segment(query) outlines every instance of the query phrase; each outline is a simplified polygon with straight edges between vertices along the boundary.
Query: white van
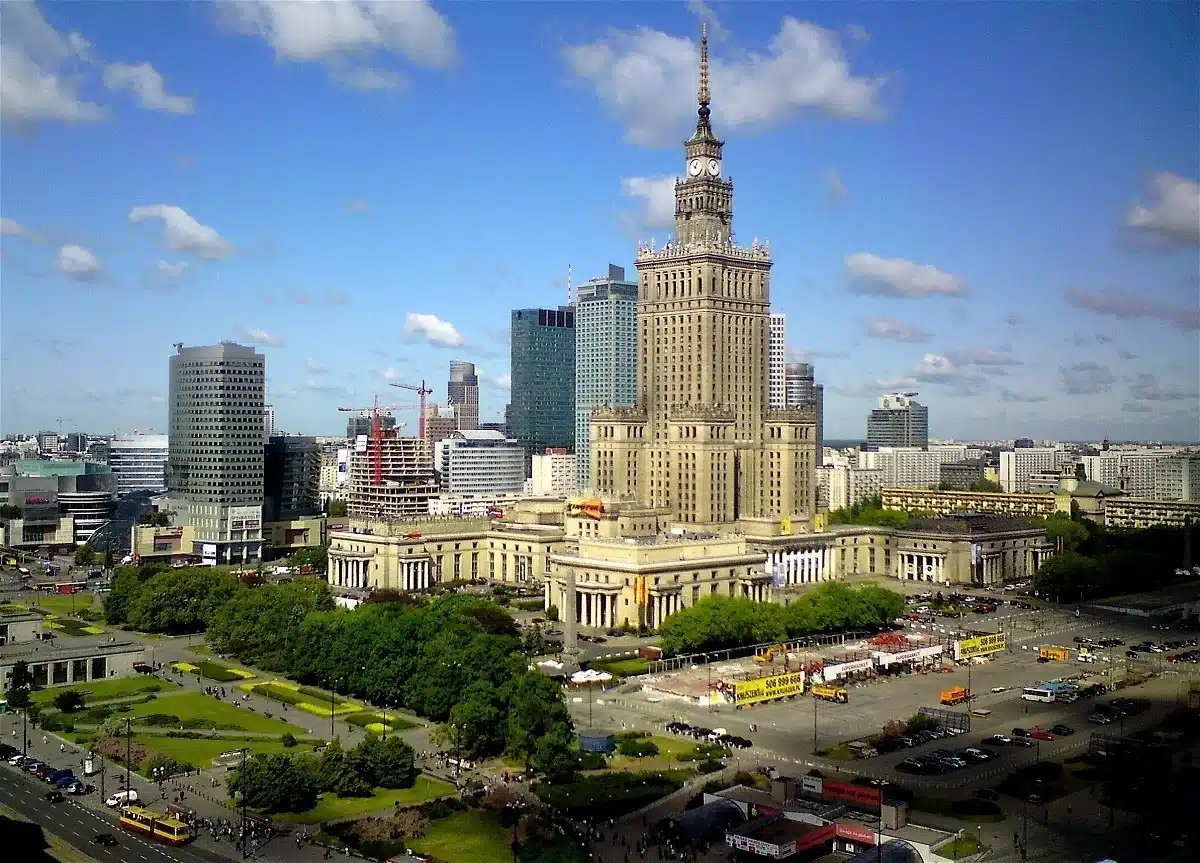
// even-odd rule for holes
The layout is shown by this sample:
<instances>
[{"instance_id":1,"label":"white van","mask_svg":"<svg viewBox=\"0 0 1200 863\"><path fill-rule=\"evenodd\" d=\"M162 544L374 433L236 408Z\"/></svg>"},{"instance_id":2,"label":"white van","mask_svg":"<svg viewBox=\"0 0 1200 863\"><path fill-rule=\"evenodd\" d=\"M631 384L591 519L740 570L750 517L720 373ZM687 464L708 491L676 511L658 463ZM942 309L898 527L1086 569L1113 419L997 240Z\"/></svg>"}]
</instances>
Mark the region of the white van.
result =
<instances>
[{"instance_id":1,"label":"white van","mask_svg":"<svg viewBox=\"0 0 1200 863\"><path fill-rule=\"evenodd\" d=\"M135 789L129 789L131 790L118 792L110 797L105 801L105 805L111 808L138 802L140 797Z\"/></svg>"}]
</instances>

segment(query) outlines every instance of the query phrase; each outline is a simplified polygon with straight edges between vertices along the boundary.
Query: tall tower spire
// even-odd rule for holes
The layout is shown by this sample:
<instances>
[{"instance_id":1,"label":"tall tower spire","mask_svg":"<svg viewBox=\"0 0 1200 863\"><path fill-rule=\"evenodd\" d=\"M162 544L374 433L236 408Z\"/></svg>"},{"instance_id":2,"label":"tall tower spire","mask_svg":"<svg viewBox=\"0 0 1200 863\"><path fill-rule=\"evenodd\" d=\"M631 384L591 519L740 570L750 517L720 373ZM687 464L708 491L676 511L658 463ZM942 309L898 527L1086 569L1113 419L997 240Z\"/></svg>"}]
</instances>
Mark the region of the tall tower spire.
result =
<instances>
[{"instance_id":1,"label":"tall tower spire","mask_svg":"<svg viewBox=\"0 0 1200 863\"><path fill-rule=\"evenodd\" d=\"M702 26L702 32L700 44L700 54L698 100L699 105L697 131L711 133L710 118L709 62L707 26L705 22Z\"/></svg>"}]
</instances>

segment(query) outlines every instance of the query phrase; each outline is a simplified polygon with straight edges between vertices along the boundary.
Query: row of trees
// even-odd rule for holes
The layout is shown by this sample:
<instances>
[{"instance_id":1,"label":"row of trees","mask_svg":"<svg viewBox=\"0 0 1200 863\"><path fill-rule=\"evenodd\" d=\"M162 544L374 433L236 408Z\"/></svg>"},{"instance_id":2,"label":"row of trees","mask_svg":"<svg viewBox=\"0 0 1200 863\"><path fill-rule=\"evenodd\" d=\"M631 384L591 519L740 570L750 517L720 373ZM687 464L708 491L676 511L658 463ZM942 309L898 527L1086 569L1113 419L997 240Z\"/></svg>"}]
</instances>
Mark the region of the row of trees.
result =
<instances>
[{"instance_id":1,"label":"row of trees","mask_svg":"<svg viewBox=\"0 0 1200 863\"><path fill-rule=\"evenodd\" d=\"M791 639L816 634L852 630L872 630L886 627L903 612L904 604L902 594L872 585L855 588L829 581L786 606L746 599L712 596L666 618L660 628L662 649L668 654L686 654Z\"/></svg>"},{"instance_id":2,"label":"row of trees","mask_svg":"<svg viewBox=\"0 0 1200 863\"><path fill-rule=\"evenodd\" d=\"M232 574L212 568L196 567L173 569L163 563L138 567L130 566L118 567L114 573L111 592L104 599L105 620L111 625L125 625L144 632L183 634L203 631L226 601L240 590L246 590Z\"/></svg>"},{"instance_id":3,"label":"row of trees","mask_svg":"<svg viewBox=\"0 0 1200 863\"><path fill-rule=\"evenodd\" d=\"M529 659L511 616L493 602L471 596L451 595L429 600L382 592L355 611L335 609L325 583L305 580L236 591L216 612L209 623L207 639L213 648L253 666L387 707L404 707L442 724L441 739L471 758L484 758L507 752L542 772L562 776L573 763L571 722L558 685L541 673L528 670Z\"/></svg>"},{"instance_id":4,"label":"row of trees","mask_svg":"<svg viewBox=\"0 0 1200 863\"><path fill-rule=\"evenodd\" d=\"M347 751L335 740L324 748L320 754L298 753L261 754L250 757L244 766L234 770L227 784L229 797L243 797L249 806L269 812L301 812L313 807L320 792L331 792L341 797L368 797L376 787L392 789L412 787L416 779L415 754L411 746L395 736L384 741L369 733L361 743Z\"/></svg>"},{"instance_id":5,"label":"row of trees","mask_svg":"<svg viewBox=\"0 0 1200 863\"><path fill-rule=\"evenodd\" d=\"M827 523L902 528L908 524L909 514L900 510L884 509L880 495L854 503L848 507L829 511Z\"/></svg>"}]
</instances>

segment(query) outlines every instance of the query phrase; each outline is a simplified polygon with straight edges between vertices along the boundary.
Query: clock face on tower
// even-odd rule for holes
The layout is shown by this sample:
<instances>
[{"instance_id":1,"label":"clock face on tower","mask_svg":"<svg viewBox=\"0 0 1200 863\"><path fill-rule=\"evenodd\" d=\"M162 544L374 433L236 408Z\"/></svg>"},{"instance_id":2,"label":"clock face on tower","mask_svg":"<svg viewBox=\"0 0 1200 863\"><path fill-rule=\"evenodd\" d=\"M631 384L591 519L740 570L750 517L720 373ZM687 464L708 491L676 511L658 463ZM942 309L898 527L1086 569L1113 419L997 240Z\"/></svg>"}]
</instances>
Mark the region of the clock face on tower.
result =
<instances>
[{"instance_id":1,"label":"clock face on tower","mask_svg":"<svg viewBox=\"0 0 1200 863\"><path fill-rule=\"evenodd\" d=\"M703 167L700 159L693 159L689 164L688 169L690 176L698 176L701 174Z\"/></svg>"},{"instance_id":2,"label":"clock face on tower","mask_svg":"<svg viewBox=\"0 0 1200 863\"><path fill-rule=\"evenodd\" d=\"M707 169L710 176L715 177L719 176L720 172L720 163L715 160L710 160L708 163Z\"/></svg>"}]
</instances>

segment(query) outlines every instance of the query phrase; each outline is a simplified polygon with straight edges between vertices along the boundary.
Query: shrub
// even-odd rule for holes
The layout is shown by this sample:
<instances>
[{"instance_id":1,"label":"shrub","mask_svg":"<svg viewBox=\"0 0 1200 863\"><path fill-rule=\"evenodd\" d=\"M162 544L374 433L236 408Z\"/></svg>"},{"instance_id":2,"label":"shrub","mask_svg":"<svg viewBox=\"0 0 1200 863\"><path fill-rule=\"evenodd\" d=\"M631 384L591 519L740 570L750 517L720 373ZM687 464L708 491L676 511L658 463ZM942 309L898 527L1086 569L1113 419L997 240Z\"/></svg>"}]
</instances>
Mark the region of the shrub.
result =
<instances>
[{"instance_id":1,"label":"shrub","mask_svg":"<svg viewBox=\"0 0 1200 863\"><path fill-rule=\"evenodd\" d=\"M290 732L286 732L281 735L280 740L281 744L286 748L296 747L297 743L295 736Z\"/></svg>"},{"instance_id":2,"label":"shrub","mask_svg":"<svg viewBox=\"0 0 1200 863\"><path fill-rule=\"evenodd\" d=\"M702 762L696 767L702 775L705 775L717 772L723 769L724 767L723 763L719 761L710 759Z\"/></svg>"},{"instance_id":3,"label":"shrub","mask_svg":"<svg viewBox=\"0 0 1200 863\"><path fill-rule=\"evenodd\" d=\"M113 708L100 706L87 709L80 717L80 721L89 724L101 724L113 714Z\"/></svg>"},{"instance_id":4,"label":"shrub","mask_svg":"<svg viewBox=\"0 0 1200 863\"><path fill-rule=\"evenodd\" d=\"M54 699L54 704L61 712L75 712L83 709L84 705L84 699L83 695L75 691L64 691L57 694Z\"/></svg>"},{"instance_id":5,"label":"shrub","mask_svg":"<svg viewBox=\"0 0 1200 863\"><path fill-rule=\"evenodd\" d=\"M616 748L619 753L628 757L639 758L643 758L658 755L660 750L656 744L651 740L638 738L622 740Z\"/></svg>"},{"instance_id":6,"label":"shrub","mask_svg":"<svg viewBox=\"0 0 1200 863\"><path fill-rule=\"evenodd\" d=\"M150 726L178 726L182 724L179 716L171 714L154 713L145 715L138 720L139 724Z\"/></svg>"},{"instance_id":7,"label":"shrub","mask_svg":"<svg viewBox=\"0 0 1200 863\"><path fill-rule=\"evenodd\" d=\"M579 758L579 769L584 770L594 770L603 769L607 763L607 759L604 753L596 751L581 751Z\"/></svg>"},{"instance_id":8,"label":"shrub","mask_svg":"<svg viewBox=\"0 0 1200 863\"><path fill-rule=\"evenodd\" d=\"M629 730L620 732L614 735L614 740L618 743L637 740L643 738L650 737L650 732L642 730Z\"/></svg>"},{"instance_id":9,"label":"shrub","mask_svg":"<svg viewBox=\"0 0 1200 863\"><path fill-rule=\"evenodd\" d=\"M192 673L217 682L231 682L240 681L244 679L241 675L235 674L223 666L208 660L203 660L196 663L197 669Z\"/></svg>"},{"instance_id":10,"label":"shrub","mask_svg":"<svg viewBox=\"0 0 1200 863\"><path fill-rule=\"evenodd\" d=\"M346 699L337 696L312 687L302 686L297 691L310 699L314 699L336 705L344 703Z\"/></svg>"}]
</instances>

